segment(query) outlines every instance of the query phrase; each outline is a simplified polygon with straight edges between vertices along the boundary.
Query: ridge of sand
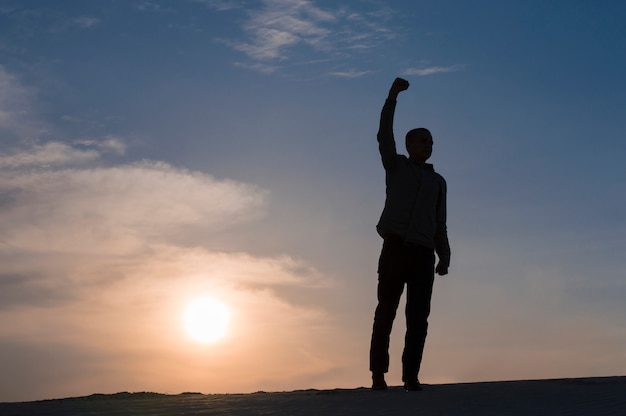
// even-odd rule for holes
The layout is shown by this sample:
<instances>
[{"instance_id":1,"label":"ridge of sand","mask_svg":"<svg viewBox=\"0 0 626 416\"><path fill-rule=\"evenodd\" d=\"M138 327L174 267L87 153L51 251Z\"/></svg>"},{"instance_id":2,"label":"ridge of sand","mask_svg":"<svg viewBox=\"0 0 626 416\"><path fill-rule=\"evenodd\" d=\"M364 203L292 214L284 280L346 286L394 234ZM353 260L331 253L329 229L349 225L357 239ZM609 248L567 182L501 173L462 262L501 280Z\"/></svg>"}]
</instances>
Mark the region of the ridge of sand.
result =
<instances>
[{"instance_id":1,"label":"ridge of sand","mask_svg":"<svg viewBox=\"0 0 626 416\"><path fill-rule=\"evenodd\" d=\"M511 381L426 385L423 392L406 392L400 387L392 387L387 391L372 391L368 388L321 390L314 389L285 392L238 394L215 394L185 393L174 395L144 392L136 393L97 394L81 397L17 403L0 403L0 416L39 415L63 416L82 415L263 415L267 416L280 415L424 415L519 415L626 416L626 376L612 377Z\"/></svg>"}]
</instances>

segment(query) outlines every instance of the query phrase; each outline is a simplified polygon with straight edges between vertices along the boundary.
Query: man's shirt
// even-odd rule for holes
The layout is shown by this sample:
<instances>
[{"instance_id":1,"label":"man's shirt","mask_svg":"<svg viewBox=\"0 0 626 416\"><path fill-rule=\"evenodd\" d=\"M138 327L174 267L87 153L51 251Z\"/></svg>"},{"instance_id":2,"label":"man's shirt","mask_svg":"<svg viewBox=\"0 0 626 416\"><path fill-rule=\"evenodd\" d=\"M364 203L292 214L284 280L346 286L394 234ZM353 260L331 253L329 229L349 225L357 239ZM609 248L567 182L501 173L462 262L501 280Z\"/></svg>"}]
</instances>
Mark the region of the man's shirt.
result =
<instances>
[{"instance_id":1,"label":"man's shirt","mask_svg":"<svg viewBox=\"0 0 626 416\"><path fill-rule=\"evenodd\" d=\"M377 231L383 238L387 235L394 235L403 238L405 242L434 248L442 264L449 266L450 260L450 249L447 235L446 216L446 183L443 177L435 172L431 163L421 166L405 156L397 153L393 132L393 120L395 111L396 101L386 100L381 115L380 125L377 137L382 161L386 174L386 199L384 208L377 226Z\"/></svg>"}]
</instances>

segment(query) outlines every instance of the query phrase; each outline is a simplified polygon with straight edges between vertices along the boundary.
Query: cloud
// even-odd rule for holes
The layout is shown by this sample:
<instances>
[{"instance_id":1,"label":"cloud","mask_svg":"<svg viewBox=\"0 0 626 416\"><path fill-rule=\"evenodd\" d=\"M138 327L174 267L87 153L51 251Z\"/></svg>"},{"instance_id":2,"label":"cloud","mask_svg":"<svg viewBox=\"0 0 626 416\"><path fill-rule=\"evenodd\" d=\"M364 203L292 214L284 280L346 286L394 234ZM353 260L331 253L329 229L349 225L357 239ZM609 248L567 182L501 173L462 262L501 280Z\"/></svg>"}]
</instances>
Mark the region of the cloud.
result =
<instances>
[{"instance_id":1,"label":"cloud","mask_svg":"<svg viewBox=\"0 0 626 416\"><path fill-rule=\"evenodd\" d=\"M71 143L27 143L0 158L0 289L0 355L12 354L21 367L37 359L27 351L46 351L47 356L64 364L45 367L56 374L59 384L51 387L33 371L21 379L20 385L1 391L0 400L33 400L45 396L60 397L104 391L132 390L181 391L187 386L206 391L252 391L273 386L287 386L296 379L327 372L336 366L332 358L319 356L316 345L326 337L331 327L329 315L321 308L293 301L279 289L289 287L291 292L321 290L328 285L326 277L305 262L287 255L256 256L243 252L224 252L212 248L223 231L245 232L244 223L264 215L270 193L254 185L225 179L155 161L105 165L102 157L106 152L124 152L124 142L115 136L100 141L87 139ZM181 318L185 305L200 294L220 298L232 308L233 321L229 334L214 354L198 346L184 333ZM153 377L157 374L177 374L173 377Z\"/></svg>"},{"instance_id":2,"label":"cloud","mask_svg":"<svg viewBox=\"0 0 626 416\"><path fill-rule=\"evenodd\" d=\"M321 26L326 22L332 21L336 19L334 15L315 6L312 2L296 0L265 0L263 4L263 8L259 11L251 12L248 22L244 25L244 30L252 36L251 42L241 42L233 45L236 49L247 54L252 59L261 60L286 59L285 50L299 43L306 43L318 48L323 42L323 38L329 34L330 30Z\"/></svg>"},{"instance_id":3,"label":"cloud","mask_svg":"<svg viewBox=\"0 0 626 416\"><path fill-rule=\"evenodd\" d=\"M121 138L111 135L107 135L103 140L88 139L78 140L73 143L77 145L90 146L95 147L105 152L110 152L114 153L118 155L123 155L125 152L127 147L125 143Z\"/></svg>"},{"instance_id":4,"label":"cloud","mask_svg":"<svg viewBox=\"0 0 626 416\"><path fill-rule=\"evenodd\" d=\"M253 59L258 60L285 59L282 49L300 42L301 38L292 33L271 28L260 28L256 31L254 44L242 43L235 45L235 49L245 53Z\"/></svg>"},{"instance_id":5,"label":"cloud","mask_svg":"<svg viewBox=\"0 0 626 416\"><path fill-rule=\"evenodd\" d=\"M234 65L236 67L250 69L266 74L270 74L278 70L278 66L274 65L269 65L262 63L256 62L258 63L235 62Z\"/></svg>"},{"instance_id":6,"label":"cloud","mask_svg":"<svg viewBox=\"0 0 626 416\"><path fill-rule=\"evenodd\" d=\"M95 160L99 157L99 153L94 150L84 150L76 149L66 144L58 142L50 142L43 144L34 144L27 151L4 155L0 154L0 169L12 168L35 167L47 167L53 165L64 165L70 163L79 164Z\"/></svg>"},{"instance_id":7,"label":"cloud","mask_svg":"<svg viewBox=\"0 0 626 416\"><path fill-rule=\"evenodd\" d=\"M99 23L100 19L92 17L82 16L77 18L73 19L74 24L82 28L89 28Z\"/></svg>"},{"instance_id":8,"label":"cloud","mask_svg":"<svg viewBox=\"0 0 626 416\"><path fill-rule=\"evenodd\" d=\"M435 66L423 68L409 68L402 73L405 75L413 75L424 76L436 74L441 73L455 72L463 69L464 65L455 65L446 67Z\"/></svg>"},{"instance_id":9,"label":"cloud","mask_svg":"<svg viewBox=\"0 0 626 416\"><path fill-rule=\"evenodd\" d=\"M143 1L143 2L136 4L135 7L137 10L144 11L148 11L159 12L164 10L162 6L159 4L154 2L148 1Z\"/></svg>"},{"instance_id":10,"label":"cloud","mask_svg":"<svg viewBox=\"0 0 626 416\"><path fill-rule=\"evenodd\" d=\"M67 163L83 163L99 159L102 152L123 155L127 149L123 139L112 135L108 135L100 139L84 139L76 140L70 144L57 141L45 141L41 142L41 138L46 136L51 127L38 119L37 110L38 91L34 88L25 85L21 82L20 77L8 71L0 64L0 132L4 137L3 144L4 149L0 148L0 169L7 168L17 168L25 166L40 167L51 165L61 165ZM12 142L27 143L27 150L8 153L6 148ZM81 121L65 114L60 120L77 123Z\"/></svg>"},{"instance_id":11,"label":"cloud","mask_svg":"<svg viewBox=\"0 0 626 416\"><path fill-rule=\"evenodd\" d=\"M53 236L65 243L54 250L83 251L91 245L84 241L108 241L104 248L96 245L95 250L111 250L122 241L130 242L157 235L166 236L182 225L193 225L207 229L226 226L255 216L262 211L267 192L250 185L226 180L218 180L206 174L189 171L161 162L146 161L108 167L80 166L100 158L99 148L119 147L118 141L110 140L88 150L82 150L65 144L53 142L42 145L33 145L30 149L0 158L0 167L5 168L0 180L0 189L13 195L1 214L3 235L11 238L13 245L24 248L52 249L47 245Z\"/></svg>"},{"instance_id":12,"label":"cloud","mask_svg":"<svg viewBox=\"0 0 626 416\"><path fill-rule=\"evenodd\" d=\"M108 153L113 153L117 155L123 155L126 149L126 145L120 138L113 136L108 136L101 140L90 139L76 140L72 145L60 142L47 142L42 144L35 142L30 143L28 149L7 154L0 154L0 169L35 168L47 168L53 166L57 166L80 165L100 159L103 152Z\"/></svg>"},{"instance_id":13,"label":"cloud","mask_svg":"<svg viewBox=\"0 0 626 416\"><path fill-rule=\"evenodd\" d=\"M202 4L219 11L223 11L227 10L236 9L243 7L243 2L235 0L191 0L197 3Z\"/></svg>"},{"instance_id":14,"label":"cloud","mask_svg":"<svg viewBox=\"0 0 626 416\"><path fill-rule=\"evenodd\" d=\"M358 78L371 73L374 71L346 71L340 72L342 71L338 72L330 72L329 75L332 76L343 78Z\"/></svg>"},{"instance_id":15,"label":"cloud","mask_svg":"<svg viewBox=\"0 0 626 416\"><path fill-rule=\"evenodd\" d=\"M38 6L33 4L28 5L13 9L6 8L4 12L0 10L0 14L4 14L6 18L3 23L5 27L6 33L12 34L20 39L32 39L42 36L48 36L60 34L69 31L91 29L97 26L101 22L100 18L94 16L77 14L75 8L68 12L59 8L51 7L47 5ZM16 49L14 51L22 55L23 51Z\"/></svg>"},{"instance_id":16,"label":"cloud","mask_svg":"<svg viewBox=\"0 0 626 416\"><path fill-rule=\"evenodd\" d=\"M40 307L46 308L56 304L61 301L65 301L69 300L66 289L61 285L52 286L46 283L38 273L28 274L2 273L0 276L0 312L24 305L36 305ZM7 258L3 258L3 264L8 264L11 260Z\"/></svg>"},{"instance_id":17,"label":"cloud","mask_svg":"<svg viewBox=\"0 0 626 416\"><path fill-rule=\"evenodd\" d=\"M371 49L378 46L386 40L395 37L392 32L384 27L382 22L388 19L389 13L383 14L378 10L367 13L350 13L344 5L333 9L318 7L313 1L289 0L263 0L259 9L246 8L247 21L241 26L246 38L242 40L220 39L217 40L244 54L253 61L264 65L250 65L246 67L266 73L274 72L277 68L275 63L299 58L300 47L309 47L315 53L343 61L354 51ZM271 72L267 70L269 62L273 63ZM305 61L311 61L309 56Z\"/></svg>"}]
</instances>

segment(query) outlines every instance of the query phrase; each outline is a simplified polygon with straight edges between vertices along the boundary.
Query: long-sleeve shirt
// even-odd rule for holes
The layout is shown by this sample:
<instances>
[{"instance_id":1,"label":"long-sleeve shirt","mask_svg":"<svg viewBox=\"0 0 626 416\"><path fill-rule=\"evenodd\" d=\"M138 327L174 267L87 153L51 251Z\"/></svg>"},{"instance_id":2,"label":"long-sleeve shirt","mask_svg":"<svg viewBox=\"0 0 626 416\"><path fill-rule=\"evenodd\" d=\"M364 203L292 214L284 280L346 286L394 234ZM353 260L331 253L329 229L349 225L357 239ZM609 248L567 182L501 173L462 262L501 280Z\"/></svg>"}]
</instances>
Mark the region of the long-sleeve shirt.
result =
<instances>
[{"instance_id":1,"label":"long-sleeve shirt","mask_svg":"<svg viewBox=\"0 0 626 416\"><path fill-rule=\"evenodd\" d=\"M403 238L406 243L417 244L435 249L441 263L449 267L450 262L450 250L447 233L446 216L446 197L447 187L445 179L435 171L432 164L421 165L403 155L397 154L393 130L393 123L396 101L387 99L382 110L379 129L377 137L382 161L386 174L386 199L384 208L377 226L377 231L383 238L388 235L394 235Z\"/></svg>"}]
</instances>

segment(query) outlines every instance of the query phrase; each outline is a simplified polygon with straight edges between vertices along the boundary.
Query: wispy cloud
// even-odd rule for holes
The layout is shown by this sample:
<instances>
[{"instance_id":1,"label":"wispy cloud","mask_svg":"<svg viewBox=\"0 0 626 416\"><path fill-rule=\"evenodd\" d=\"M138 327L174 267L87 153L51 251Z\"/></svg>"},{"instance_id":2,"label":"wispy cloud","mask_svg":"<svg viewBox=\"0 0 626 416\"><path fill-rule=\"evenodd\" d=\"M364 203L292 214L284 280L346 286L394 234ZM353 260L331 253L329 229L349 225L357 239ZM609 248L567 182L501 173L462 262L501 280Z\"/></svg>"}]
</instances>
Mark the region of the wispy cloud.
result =
<instances>
[{"instance_id":1,"label":"wispy cloud","mask_svg":"<svg viewBox=\"0 0 626 416\"><path fill-rule=\"evenodd\" d=\"M271 65L259 62L252 63L246 62L235 62L234 65L241 68L251 69L265 74L271 74L280 68L276 65Z\"/></svg>"},{"instance_id":2,"label":"wispy cloud","mask_svg":"<svg viewBox=\"0 0 626 416\"><path fill-rule=\"evenodd\" d=\"M118 241L129 241L148 236L165 235L183 225L197 223L198 227L223 227L258 214L264 203L265 192L252 186L229 181L219 181L205 174L175 168L162 162L138 162L126 165L98 167L84 165L100 158L102 149L119 149L118 141L111 139L95 145L91 142L83 143L78 147L56 142L32 146L28 149L3 156L0 160L0 188L15 195L2 213L4 237L12 236L12 245L18 247L38 247L45 249L48 235L57 234L59 241L64 241L64 250L81 250L81 241L90 240L95 244L107 235L113 238L108 244ZM40 224L40 227L25 227L26 224ZM83 149L87 145L92 148Z\"/></svg>"},{"instance_id":3,"label":"wispy cloud","mask_svg":"<svg viewBox=\"0 0 626 416\"><path fill-rule=\"evenodd\" d=\"M250 65L247 67L268 73L272 72L278 68L277 63L300 58L301 47L308 47L310 51L319 56L314 59L307 55L306 61L334 58L344 61L355 51L366 50L379 46L384 41L394 37L392 31L384 27L385 17L381 17L380 10L367 13L355 13L348 10L346 6L332 8L322 8L312 1L292 0L263 0L259 9L246 8L247 19L242 26L244 39L237 40L220 38L219 41L246 55L252 61L266 64L274 62L272 71L267 71L267 67Z\"/></svg>"},{"instance_id":4,"label":"wispy cloud","mask_svg":"<svg viewBox=\"0 0 626 416\"><path fill-rule=\"evenodd\" d=\"M236 49L247 54L251 58L255 60L263 60L286 59L285 50L299 43L305 43L315 47L321 47L326 37L331 31L323 26L325 22L335 21L336 17L332 14L317 7L312 2L296 0L265 0L263 4L263 8L258 11L250 12L249 21L244 25L244 30L251 35L251 40L247 42L241 42L234 45Z\"/></svg>"},{"instance_id":5,"label":"wispy cloud","mask_svg":"<svg viewBox=\"0 0 626 416\"><path fill-rule=\"evenodd\" d=\"M162 6L160 4L150 1L143 1L143 2L136 4L135 7L138 10L143 11L160 12L164 10Z\"/></svg>"},{"instance_id":6,"label":"wispy cloud","mask_svg":"<svg viewBox=\"0 0 626 416\"><path fill-rule=\"evenodd\" d=\"M76 18L72 21L78 26L84 28L89 28L99 23L100 19L92 17L82 16L77 18Z\"/></svg>"},{"instance_id":7,"label":"wispy cloud","mask_svg":"<svg viewBox=\"0 0 626 416\"><path fill-rule=\"evenodd\" d=\"M214 9L221 11L241 8L244 4L244 2L236 0L192 0L193 2L203 4Z\"/></svg>"},{"instance_id":8,"label":"wispy cloud","mask_svg":"<svg viewBox=\"0 0 626 416\"><path fill-rule=\"evenodd\" d=\"M120 138L113 136L109 136L102 140L88 139L76 140L71 144L51 141L53 142L38 143L33 141L29 141L28 149L21 151L6 153L0 153L0 169L13 169L33 168L37 169L42 168L79 166L100 159L102 152L109 152L118 155L124 154L126 150L126 145Z\"/></svg>"},{"instance_id":9,"label":"wispy cloud","mask_svg":"<svg viewBox=\"0 0 626 416\"><path fill-rule=\"evenodd\" d=\"M329 74L328 75L336 77L345 78L358 78L371 73L374 71L339 71L337 72L329 72Z\"/></svg>"},{"instance_id":10,"label":"wispy cloud","mask_svg":"<svg viewBox=\"0 0 626 416\"><path fill-rule=\"evenodd\" d=\"M111 135L107 135L104 139L100 140L91 139L87 139L77 140L73 142L77 145L92 146L105 152L112 152L118 155L123 155L126 151L127 146L123 139L119 137Z\"/></svg>"},{"instance_id":11,"label":"wispy cloud","mask_svg":"<svg viewBox=\"0 0 626 416\"><path fill-rule=\"evenodd\" d=\"M9 10L5 14L7 18L5 23L7 27L7 31L16 34L22 38L30 38L43 35L58 34L68 31L91 29L98 25L102 21L99 17L91 15L81 15L63 11L59 8L43 6L42 7L32 6L26 6Z\"/></svg>"},{"instance_id":12,"label":"wispy cloud","mask_svg":"<svg viewBox=\"0 0 626 416\"><path fill-rule=\"evenodd\" d=\"M58 142L50 142L43 144L34 144L28 151L11 154L0 154L0 169L7 169L23 168L27 167L32 168L48 167L56 165L77 164L81 164L95 160L100 156L96 150L86 150L76 149L66 144Z\"/></svg>"},{"instance_id":13,"label":"wispy cloud","mask_svg":"<svg viewBox=\"0 0 626 416\"><path fill-rule=\"evenodd\" d=\"M413 75L424 76L436 74L443 73L455 72L463 69L465 65L453 65L445 67L438 66L434 66L422 68L409 68L402 73L405 75Z\"/></svg>"}]
</instances>

